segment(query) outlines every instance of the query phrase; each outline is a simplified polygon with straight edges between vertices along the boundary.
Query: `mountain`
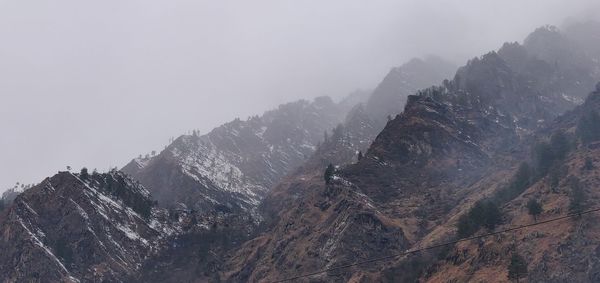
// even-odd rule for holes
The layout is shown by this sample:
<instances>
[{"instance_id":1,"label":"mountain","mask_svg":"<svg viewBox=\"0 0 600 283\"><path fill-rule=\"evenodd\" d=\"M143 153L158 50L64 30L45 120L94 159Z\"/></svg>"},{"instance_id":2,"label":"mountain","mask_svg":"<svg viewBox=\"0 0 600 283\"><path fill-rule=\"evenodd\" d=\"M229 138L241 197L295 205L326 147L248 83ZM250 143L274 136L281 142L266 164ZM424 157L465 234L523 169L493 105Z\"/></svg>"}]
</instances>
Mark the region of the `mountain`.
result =
<instances>
[{"instance_id":1,"label":"mountain","mask_svg":"<svg viewBox=\"0 0 600 283\"><path fill-rule=\"evenodd\" d=\"M204 211L242 212L254 210L269 190L283 178L305 163L319 148L332 147L343 131L345 137L352 139L338 159L340 163L352 160L357 151L365 150L381 128L384 120L377 121L372 117L379 117L381 111L374 104L367 109L363 104L376 103L370 101L395 100L400 104L409 91L392 92L390 88L395 84L428 85L438 81L437 70L423 66L444 61L431 57L425 60L415 59L392 72L402 69L403 75L389 76L381 83L388 86L385 93L380 90L374 92L357 90L336 104L327 97L319 97L312 102L302 101L285 104L260 116L254 116L245 121L237 119L225 124L202 136L196 133L179 137L163 151L157 155L135 158L121 170L132 176L150 190L161 206L170 208L179 207ZM323 141L323 134L331 130L332 139ZM410 84L418 78L419 83Z\"/></svg>"},{"instance_id":2,"label":"mountain","mask_svg":"<svg viewBox=\"0 0 600 283\"><path fill-rule=\"evenodd\" d=\"M120 171L112 171L102 174L60 172L18 195L10 205L0 213L0 248L4 249L0 257L0 273L3 281L10 282L30 281L37 282L85 282L89 281L114 282L157 282L161 275L171 279L178 277L169 275L171 270L160 270L166 266L191 264L197 272L191 277L204 281L212 281L215 273L211 273L211 267L219 263L220 254L225 253L233 246L246 240L254 228L254 220L249 216L230 215L221 213L202 213L185 210L168 210L158 207L149 192L139 183Z\"/></svg>"},{"instance_id":3,"label":"mountain","mask_svg":"<svg viewBox=\"0 0 600 283\"><path fill-rule=\"evenodd\" d=\"M223 257L261 230L256 225L261 216L255 210L268 191L288 174L299 168L320 168L333 159L339 164L354 162L358 150L366 150L378 132L378 127L363 105L372 92L356 91L337 104L325 97L285 104L276 109L244 121L237 119L201 136L197 133L176 138L163 152L134 159L122 169L141 183L118 171L101 174L61 172L26 190L11 190L2 197L7 206L0 218L3 247L7 252L0 258L7 280L93 281L183 281L188 280L217 281L224 262ZM176 275L171 275L173 269L180 270Z\"/></svg>"},{"instance_id":4,"label":"mountain","mask_svg":"<svg viewBox=\"0 0 600 283\"><path fill-rule=\"evenodd\" d=\"M204 211L218 210L228 212L251 211L256 207L270 188L284 176L301 164L313 153L317 144L321 141L324 132L334 127L343 117L343 107L327 97L319 97L312 102L302 101L282 105L277 109L267 112L260 117L256 116L244 121L237 119L216 128L206 135L185 135L178 138L157 156L146 159L135 159L121 170L138 180L151 191L162 207L183 207Z\"/></svg>"},{"instance_id":5,"label":"mountain","mask_svg":"<svg viewBox=\"0 0 600 283\"><path fill-rule=\"evenodd\" d=\"M270 216L263 201L264 197L272 187L306 168L320 168L333 160L338 164L350 163L356 160L358 152L366 150L382 126L374 121L364 105L371 92L355 91L336 105L326 98L320 98L311 103L304 101L284 105L259 117L254 117L245 121L238 120L224 125L201 137L196 134L178 138L157 156L135 159L123 169L149 187L158 200L171 210L181 208L197 217L204 217L208 213L215 213L220 216L211 226L221 227L206 230L201 227L186 231L171 240L174 244L148 259L138 280L145 281L160 280L164 282L184 281L199 277L214 281L224 263L222 256L232 251L268 225ZM196 184L180 174L182 171L192 175ZM179 270L178 276L164 276L174 269ZM224 172L230 172L235 167L233 176L219 177ZM263 219L260 226L256 226L256 219ZM387 94L402 97L407 93ZM250 219L244 215L251 215Z\"/></svg>"},{"instance_id":6,"label":"mountain","mask_svg":"<svg viewBox=\"0 0 600 283\"><path fill-rule=\"evenodd\" d=\"M260 116L252 117L245 121L237 119L201 136L196 133L179 137L158 155L135 158L121 170L132 176L150 190L161 206L170 208L177 207L205 211L241 212L254 210L272 187L303 164L317 164L307 159L323 149L336 147L338 152L337 160L338 164L350 162L359 151L364 151L384 125L386 115L399 113L407 96L419 89L439 82L455 68L438 57L431 56L425 59L414 59L390 72L375 91L355 91L336 104L327 97L321 97L312 102L300 101L283 105ZM323 133L331 130L331 139L323 140ZM336 139L345 138L343 142Z\"/></svg>"},{"instance_id":7,"label":"mountain","mask_svg":"<svg viewBox=\"0 0 600 283\"><path fill-rule=\"evenodd\" d=\"M552 53L534 48L533 39L545 42L551 50L566 37L555 28L545 27L532 33L523 45L507 44L499 50L474 59L458 70L453 80L444 82L442 86L429 88L409 97L404 112L385 125L362 159L351 165L339 167L326 183L322 168L309 168L284 181L270 192L263 203L264 210L272 214L268 227L229 258L222 275L230 281L263 282L277 280L372 258L391 256L409 249L456 239L455 222L478 202L497 194L491 206L510 203L523 192L520 183L507 185L522 161L531 158L530 144L537 139L537 134L545 131L561 113L580 104L600 77L587 63L580 66L577 58L567 54L579 52L557 48ZM407 282L430 279L438 258L447 256L431 252L414 257L391 258L387 263L355 266L310 277L311 282L332 281L349 282ZM479 226L467 226L467 232L480 231ZM591 84L590 88L584 92L580 86ZM472 262L477 253L463 261ZM571 75L582 72L587 71L585 76ZM541 171L542 165L537 164L534 170ZM456 281L469 281L460 276Z\"/></svg>"},{"instance_id":8,"label":"mountain","mask_svg":"<svg viewBox=\"0 0 600 283\"><path fill-rule=\"evenodd\" d=\"M27 190L15 198L12 205L0 214L0 247L3 251L0 257L0 272L6 282L32 281L65 282L88 281L122 281L137 272L142 261L159 246L162 239L175 232L171 228L163 225L154 208L154 202L148 192L136 182L118 171L104 174L78 175L66 172L61 172L56 175Z\"/></svg>"},{"instance_id":9,"label":"mountain","mask_svg":"<svg viewBox=\"0 0 600 283\"><path fill-rule=\"evenodd\" d=\"M68 282L87 281L134 282L270 282L333 267L350 266L297 279L301 282L432 282L499 281L526 276L534 282L598 281L598 225L594 215L582 215L549 225L457 243L404 256L395 256L404 252L560 216L594 207L600 156L600 80L596 48L600 31L593 22L561 30L546 26L531 33L523 44L507 43L498 50L473 59L457 70L452 80L434 75L451 67L434 59L416 60L393 70L367 100L366 93L357 93L337 104L326 97L286 104L263 115L224 124L205 135L182 135L157 155L134 159L122 170L99 174L61 172L18 194L0 214L0 273L7 282L32 281ZM439 86L419 86L422 77L437 81ZM358 265L352 264L384 256L386 260Z\"/></svg>"}]
</instances>

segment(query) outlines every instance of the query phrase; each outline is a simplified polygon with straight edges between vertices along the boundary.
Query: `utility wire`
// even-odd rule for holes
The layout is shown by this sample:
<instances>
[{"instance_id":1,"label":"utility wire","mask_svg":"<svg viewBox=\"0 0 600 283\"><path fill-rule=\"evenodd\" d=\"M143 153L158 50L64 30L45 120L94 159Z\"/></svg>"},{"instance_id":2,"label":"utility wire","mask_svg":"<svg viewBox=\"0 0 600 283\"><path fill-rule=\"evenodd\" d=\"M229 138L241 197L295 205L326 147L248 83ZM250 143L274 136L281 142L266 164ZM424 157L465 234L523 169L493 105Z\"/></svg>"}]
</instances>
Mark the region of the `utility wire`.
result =
<instances>
[{"instance_id":1,"label":"utility wire","mask_svg":"<svg viewBox=\"0 0 600 283\"><path fill-rule=\"evenodd\" d=\"M275 281L273 283L285 282L316 275L332 271L370 263L396 258L404 255L408 255L441 247L456 244L462 242L483 238L504 233L535 226L541 225L582 215L600 211L600 208L597 208L584 211L568 214L567 215L538 222L524 225L512 227L507 229L489 233L460 239L449 242L434 245L412 250L408 250L403 252L387 256L379 257L349 264L331 267L317 271L296 276Z\"/></svg>"}]
</instances>

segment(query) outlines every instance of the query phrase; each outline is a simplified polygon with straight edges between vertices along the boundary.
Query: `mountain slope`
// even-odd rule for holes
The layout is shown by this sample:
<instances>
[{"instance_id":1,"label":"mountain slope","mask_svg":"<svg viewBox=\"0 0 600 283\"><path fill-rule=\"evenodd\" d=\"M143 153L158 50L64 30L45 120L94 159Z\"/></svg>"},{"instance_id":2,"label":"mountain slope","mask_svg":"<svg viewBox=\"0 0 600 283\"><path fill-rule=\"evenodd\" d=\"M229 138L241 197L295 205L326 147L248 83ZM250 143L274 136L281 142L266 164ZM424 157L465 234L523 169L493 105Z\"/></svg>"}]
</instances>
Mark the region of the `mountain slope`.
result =
<instances>
[{"instance_id":1,"label":"mountain slope","mask_svg":"<svg viewBox=\"0 0 600 283\"><path fill-rule=\"evenodd\" d=\"M410 97L403 113L387 124L359 163L339 169L328 184L324 184L322 170L309 170L299 173L270 192L265 201L265 205L274 205L268 211L275 214L270 227L264 233L247 243L230 259L224 276L230 280L255 282L270 281L375 257L386 256L422 245L426 239L438 241L454 237L455 230L437 230L440 225L453 221L476 201L501 186L512 173L520 161L528 158L529 152L528 144L537 132L546 128L555 117L564 110L567 102L573 107L577 103L564 97L584 98L586 94L578 92L572 76L556 76L570 71L560 65L550 72L532 73L537 64L548 65L525 47L518 45L509 46L524 52L525 60L517 60L518 52L506 52L507 45L500 50L472 60L458 71L454 79ZM310 280L323 281L412 281L422 276L432 259L420 258L416 262L412 259L400 259L381 266L369 265L353 267L341 273L323 274ZM548 90L548 85L560 86L563 93ZM518 68L514 62L522 62Z\"/></svg>"},{"instance_id":2,"label":"mountain slope","mask_svg":"<svg viewBox=\"0 0 600 283\"><path fill-rule=\"evenodd\" d=\"M385 123L385 115L399 113L407 95L419 88L441 81L454 67L435 56L424 60L414 59L400 67L393 69L374 92L356 91L337 104L324 96L312 102L302 101L286 104L261 116L252 117L246 121L236 120L217 128L205 135L181 136L157 156L134 159L122 169L147 187L163 207L183 207L205 211L217 210L227 212L235 212L253 210L275 184L305 162L317 150L331 147L342 137L346 139L344 147L338 146L340 163L351 161L357 151L365 150ZM331 140L323 141L323 132L332 130ZM368 98L365 106L357 106ZM432 68L435 63L438 68Z\"/></svg>"},{"instance_id":3,"label":"mountain slope","mask_svg":"<svg viewBox=\"0 0 600 283\"><path fill-rule=\"evenodd\" d=\"M252 117L246 121L236 120L219 127L204 136L191 135L178 138L162 152L149 160L134 160L122 169L147 187L161 204L166 207L176 207L182 205L191 209L198 209L203 211L218 210L229 212L246 211L254 209L270 188L289 172L297 167L312 154L325 131L334 127L343 116L341 107L326 97L321 97L312 102L302 101L281 105L278 109L267 112L262 117Z\"/></svg>"},{"instance_id":4,"label":"mountain slope","mask_svg":"<svg viewBox=\"0 0 600 283\"><path fill-rule=\"evenodd\" d=\"M4 280L13 281L33 280L48 281L87 281L94 280L121 281L136 273L145 257L155 250L161 239L174 232L169 228L162 225L152 210L153 202L148 192L123 174L118 172L85 176L61 172L19 195L12 204L0 217L0 247L3 251L0 257L0 271Z\"/></svg>"},{"instance_id":5,"label":"mountain slope","mask_svg":"<svg viewBox=\"0 0 600 283\"><path fill-rule=\"evenodd\" d=\"M430 282L447 281L509 281L508 268L512 254L518 254L525 259L527 271L521 277L533 282L598 282L600 275L597 271L600 264L598 257L600 230L597 212L588 215L566 219L476 241L465 242L452 247L434 266L425 279ZM600 152L595 142L587 143L576 137L579 121L593 111L600 111L600 82L595 92L590 95L585 104L561 117L537 137L542 140L548 139L548 133L564 132L573 139L569 153L561 160L553 164L554 169L533 180L522 193L502 206L503 220L497 229L505 229L560 217L583 210L597 208L596 200L600 197L597 189L599 172L597 164L600 159ZM528 205L533 199L540 204L540 214L534 218L529 212Z\"/></svg>"}]
</instances>

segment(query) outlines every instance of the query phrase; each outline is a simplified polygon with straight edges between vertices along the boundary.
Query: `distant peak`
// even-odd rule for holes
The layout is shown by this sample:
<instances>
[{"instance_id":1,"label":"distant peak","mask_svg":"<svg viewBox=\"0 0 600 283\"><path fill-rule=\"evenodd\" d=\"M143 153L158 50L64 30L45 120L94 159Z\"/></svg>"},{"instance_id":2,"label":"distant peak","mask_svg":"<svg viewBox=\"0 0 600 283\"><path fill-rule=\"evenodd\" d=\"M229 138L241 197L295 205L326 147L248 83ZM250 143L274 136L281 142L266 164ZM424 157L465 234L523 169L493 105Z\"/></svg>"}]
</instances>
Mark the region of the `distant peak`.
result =
<instances>
[{"instance_id":1,"label":"distant peak","mask_svg":"<svg viewBox=\"0 0 600 283\"><path fill-rule=\"evenodd\" d=\"M560 40L564 40L564 39L560 31L557 27L548 25L536 29L535 31L528 35L524 41L524 46L536 46L542 44L549 44L553 42L555 43Z\"/></svg>"},{"instance_id":2,"label":"distant peak","mask_svg":"<svg viewBox=\"0 0 600 283\"><path fill-rule=\"evenodd\" d=\"M317 96L319 97L315 97L314 100L313 100L316 105L333 105L334 103L334 102L331 97L327 96Z\"/></svg>"}]
</instances>

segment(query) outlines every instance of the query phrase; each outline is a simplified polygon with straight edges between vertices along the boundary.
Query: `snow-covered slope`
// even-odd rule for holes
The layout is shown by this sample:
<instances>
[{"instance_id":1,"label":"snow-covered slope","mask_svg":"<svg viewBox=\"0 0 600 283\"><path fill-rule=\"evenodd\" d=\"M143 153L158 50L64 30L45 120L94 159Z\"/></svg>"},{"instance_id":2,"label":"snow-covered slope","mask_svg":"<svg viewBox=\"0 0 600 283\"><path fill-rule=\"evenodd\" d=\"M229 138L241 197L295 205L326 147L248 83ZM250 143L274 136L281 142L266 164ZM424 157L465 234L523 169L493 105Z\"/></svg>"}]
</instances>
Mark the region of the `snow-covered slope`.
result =
<instances>
[{"instance_id":1,"label":"snow-covered slope","mask_svg":"<svg viewBox=\"0 0 600 283\"><path fill-rule=\"evenodd\" d=\"M162 152L154 157L134 160L122 169L137 179L149 189L162 206L169 207L182 207L204 211L245 211L255 208L268 190L284 176L301 164L314 152L316 146L323 138L323 133L335 127L343 118L343 107L327 97L319 97L312 102L302 101L281 105L278 109L266 112L262 117L254 116L245 121L237 119L225 124L202 136L194 135L185 135L178 138Z\"/></svg>"}]
</instances>

